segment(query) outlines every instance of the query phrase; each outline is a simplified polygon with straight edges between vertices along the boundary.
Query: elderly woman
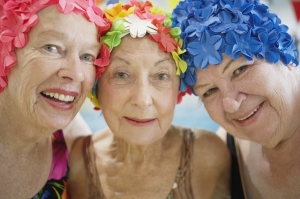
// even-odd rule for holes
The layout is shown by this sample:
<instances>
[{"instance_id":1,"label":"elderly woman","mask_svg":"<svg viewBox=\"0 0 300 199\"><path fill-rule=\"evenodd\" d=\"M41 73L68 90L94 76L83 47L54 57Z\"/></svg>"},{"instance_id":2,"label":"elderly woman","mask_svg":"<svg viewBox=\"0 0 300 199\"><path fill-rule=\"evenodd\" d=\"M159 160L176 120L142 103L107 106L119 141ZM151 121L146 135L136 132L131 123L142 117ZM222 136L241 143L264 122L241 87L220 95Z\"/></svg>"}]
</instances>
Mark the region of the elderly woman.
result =
<instances>
[{"instance_id":1,"label":"elderly woman","mask_svg":"<svg viewBox=\"0 0 300 199\"><path fill-rule=\"evenodd\" d=\"M188 72L182 78L187 87L192 86L194 91L202 100L211 118L231 133L226 136L228 145L231 150L233 158L232 177L232 198L264 199L269 198L300 198L300 157L300 149L299 145L300 133L300 74L295 66L298 65L297 55L294 41L287 32L288 28L280 20L276 15L269 12L268 7L257 0L201 1L194 1L188 0L180 3L173 13L175 21L174 25L180 26L182 30L182 36L187 52L183 59L189 62ZM186 89L183 85L182 90Z\"/></svg>"},{"instance_id":2,"label":"elderly woman","mask_svg":"<svg viewBox=\"0 0 300 199\"><path fill-rule=\"evenodd\" d=\"M159 199L228 198L229 194L229 172L230 164L229 153L224 143L215 134L202 130L191 130L171 125L175 107L179 93L180 80L178 75L186 71L186 63L181 60L178 55L183 52L180 48L179 28L171 28L171 20L165 12L148 2L132 1L124 6L120 3L108 7L105 13L107 18L113 22L112 27L102 40L111 51L109 65L98 80L92 99L101 110L109 128L76 141L70 155L70 171L68 187L71 198L86 199L136 198L151 199ZM110 54L106 51L107 59Z\"/></svg>"},{"instance_id":3,"label":"elderly woman","mask_svg":"<svg viewBox=\"0 0 300 199\"><path fill-rule=\"evenodd\" d=\"M0 195L0 199L57 198L67 198L65 188L67 177L67 156L75 134L68 136L68 148L64 140L64 136L61 129L67 126L75 116L92 87L96 72L95 64L100 65L96 68L101 69L102 62L98 57L100 47L99 34L103 34L110 26L110 22L103 19L102 12L92 1L80 0L65 1L59 0L29 0L25 1L13 0L1 0L0 37L0 119ZM72 126L67 129L72 131Z\"/></svg>"}]
</instances>

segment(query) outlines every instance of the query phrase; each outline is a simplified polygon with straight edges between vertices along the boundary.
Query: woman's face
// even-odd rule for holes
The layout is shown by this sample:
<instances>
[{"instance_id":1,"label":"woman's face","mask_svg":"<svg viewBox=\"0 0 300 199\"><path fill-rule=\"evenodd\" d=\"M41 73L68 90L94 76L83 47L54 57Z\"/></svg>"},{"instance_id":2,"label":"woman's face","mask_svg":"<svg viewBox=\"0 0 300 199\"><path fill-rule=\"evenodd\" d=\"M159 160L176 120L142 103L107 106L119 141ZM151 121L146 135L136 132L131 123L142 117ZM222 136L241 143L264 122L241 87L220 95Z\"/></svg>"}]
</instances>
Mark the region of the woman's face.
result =
<instances>
[{"instance_id":1,"label":"woman's face","mask_svg":"<svg viewBox=\"0 0 300 199\"><path fill-rule=\"evenodd\" d=\"M217 66L210 65L207 69L197 69L197 82L194 88L197 95L202 99L207 110L212 119L221 125L229 132L237 137L254 141L269 147L274 147L281 141L288 138L291 134L295 132L299 126L299 89L299 74L295 72L295 68L285 66L281 64L275 65L264 61L256 60L252 63L247 62L243 58L233 61L230 57L224 56L222 63Z\"/></svg>"},{"instance_id":2,"label":"woman's face","mask_svg":"<svg viewBox=\"0 0 300 199\"><path fill-rule=\"evenodd\" d=\"M104 72L98 82L98 99L101 106L104 117L108 125L114 134L132 144L141 145L145 145L150 144L164 135L170 126L173 117L174 109L176 104L179 91L179 78L176 74L176 65L171 55L166 53L159 48L158 44L150 40L148 36L141 38L133 38L127 36L122 39L121 45L113 49L111 56L111 63Z\"/></svg>"},{"instance_id":3,"label":"woman's face","mask_svg":"<svg viewBox=\"0 0 300 199\"><path fill-rule=\"evenodd\" d=\"M17 60L17 64L12 69L8 77L9 82L7 87L0 95L6 95L7 103L7 107L11 109L19 119L27 121L29 125L39 125L44 128L62 129L74 118L92 87L95 76L95 67L93 63L98 54L100 45L97 39L97 27L92 23L87 21L84 16L73 13L67 15L63 14L57 10L56 5L52 5L44 9L38 13L39 21L30 31L28 43L24 48L16 50Z\"/></svg>"}]
</instances>

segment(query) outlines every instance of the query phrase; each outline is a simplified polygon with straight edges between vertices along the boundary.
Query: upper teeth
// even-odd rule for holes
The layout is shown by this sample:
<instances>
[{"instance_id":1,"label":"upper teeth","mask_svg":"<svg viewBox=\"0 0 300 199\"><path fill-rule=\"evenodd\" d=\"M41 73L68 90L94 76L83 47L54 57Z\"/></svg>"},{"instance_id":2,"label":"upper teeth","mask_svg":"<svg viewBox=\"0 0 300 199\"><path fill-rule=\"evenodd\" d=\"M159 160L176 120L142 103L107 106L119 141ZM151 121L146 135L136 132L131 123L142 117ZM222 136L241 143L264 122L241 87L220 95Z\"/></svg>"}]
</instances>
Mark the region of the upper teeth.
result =
<instances>
[{"instance_id":1,"label":"upper teeth","mask_svg":"<svg viewBox=\"0 0 300 199\"><path fill-rule=\"evenodd\" d=\"M259 108L259 105L257 108L253 110L250 114L243 118L237 120L242 121L248 118L254 114Z\"/></svg>"},{"instance_id":2,"label":"upper teeth","mask_svg":"<svg viewBox=\"0 0 300 199\"><path fill-rule=\"evenodd\" d=\"M43 92L43 94L54 98L59 100L67 102L72 101L73 101L75 97L73 96L56 93L48 92Z\"/></svg>"}]
</instances>

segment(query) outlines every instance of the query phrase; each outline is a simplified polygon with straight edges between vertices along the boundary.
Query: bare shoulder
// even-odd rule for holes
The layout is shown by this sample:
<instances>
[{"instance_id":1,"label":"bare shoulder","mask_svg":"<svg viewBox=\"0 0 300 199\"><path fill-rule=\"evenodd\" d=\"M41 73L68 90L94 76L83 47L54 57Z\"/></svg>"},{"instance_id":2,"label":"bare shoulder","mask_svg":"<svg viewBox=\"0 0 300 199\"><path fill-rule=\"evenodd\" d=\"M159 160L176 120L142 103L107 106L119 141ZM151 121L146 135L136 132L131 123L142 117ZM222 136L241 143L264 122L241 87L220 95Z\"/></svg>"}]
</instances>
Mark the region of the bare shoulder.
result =
<instances>
[{"instance_id":1,"label":"bare shoulder","mask_svg":"<svg viewBox=\"0 0 300 199\"><path fill-rule=\"evenodd\" d=\"M87 137L81 137L76 140L73 145L69 157L69 166L70 168L68 182L67 186L68 194L71 198L78 198L83 199L88 198L87 193L88 193L88 189L87 184L88 184L87 173L86 167L83 155L83 145L84 139Z\"/></svg>"},{"instance_id":2,"label":"bare shoulder","mask_svg":"<svg viewBox=\"0 0 300 199\"><path fill-rule=\"evenodd\" d=\"M192 129L195 135L194 146L194 151L192 159L192 166L193 170L192 181L193 190L195 198L213 198L224 199L230 198L230 169L231 163L230 154L228 149L225 143L214 133L206 130L198 129Z\"/></svg>"},{"instance_id":3,"label":"bare shoulder","mask_svg":"<svg viewBox=\"0 0 300 199\"><path fill-rule=\"evenodd\" d=\"M73 168L72 169L73 171L75 167L76 169L76 165L83 164L83 142L86 137L81 137L74 141L74 142L71 150L69 154L69 166Z\"/></svg>"},{"instance_id":4,"label":"bare shoulder","mask_svg":"<svg viewBox=\"0 0 300 199\"><path fill-rule=\"evenodd\" d=\"M225 143L223 142L219 136L214 133L213 132L201 129L193 129L194 135L195 133L194 150L194 156L198 158L196 158L194 163L197 164L205 165L209 167L219 167L217 166L227 165L230 161L230 156L229 151Z\"/></svg>"}]
</instances>

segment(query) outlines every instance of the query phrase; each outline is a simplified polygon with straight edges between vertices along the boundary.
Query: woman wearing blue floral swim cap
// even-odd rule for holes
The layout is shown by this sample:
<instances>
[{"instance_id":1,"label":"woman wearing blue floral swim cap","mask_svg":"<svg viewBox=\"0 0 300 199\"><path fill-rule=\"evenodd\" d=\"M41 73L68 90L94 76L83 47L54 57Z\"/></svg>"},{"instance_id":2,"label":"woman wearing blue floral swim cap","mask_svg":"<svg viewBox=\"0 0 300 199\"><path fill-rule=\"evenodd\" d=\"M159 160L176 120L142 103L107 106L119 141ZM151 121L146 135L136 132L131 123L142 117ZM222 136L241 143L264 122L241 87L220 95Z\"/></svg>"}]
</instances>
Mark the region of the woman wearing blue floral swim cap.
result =
<instances>
[{"instance_id":1,"label":"woman wearing blue floral swim cap","mask_svg":"<svg viewBox=\"0 0 300 199\"><path fill-rule=\"evenodd\" d=\"M269 198L300 198L300 169L300 144L300 74L296 68L298 64L296 48L293 40L287 32L288 29L275 14L270 13L267 6L256 0L222 0L218 1L202 0L197 1L187 0L179 3L173 12L174 26L179 26L182 30L181 36L184 41L184 47L188 52L181 57L188 62L187 74L181 76L184 83L180 86L183 92L187 87L192 87L194 92L201 98L211 118L231 134L224 133L223 135L232 153L232 198L264 199Z\"/></svg>"}]
</instances>

